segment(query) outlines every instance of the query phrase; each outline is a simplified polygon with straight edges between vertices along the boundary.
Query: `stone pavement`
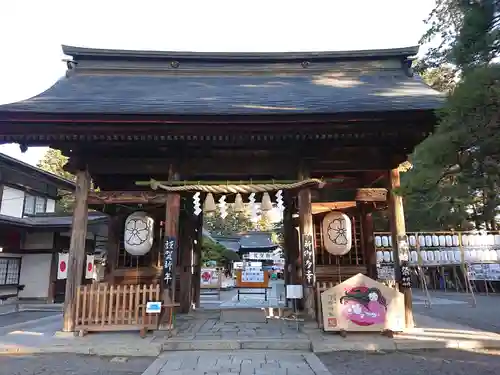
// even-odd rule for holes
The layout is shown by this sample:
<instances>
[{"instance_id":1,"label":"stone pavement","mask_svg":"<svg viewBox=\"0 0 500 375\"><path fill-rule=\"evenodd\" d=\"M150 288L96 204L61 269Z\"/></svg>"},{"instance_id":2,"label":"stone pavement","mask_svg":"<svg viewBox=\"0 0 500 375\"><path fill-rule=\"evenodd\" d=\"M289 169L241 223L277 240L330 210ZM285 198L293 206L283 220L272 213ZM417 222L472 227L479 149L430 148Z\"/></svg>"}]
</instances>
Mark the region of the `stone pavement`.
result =
<instances>
[{"instance_id":1,"label":"stone pavement","mask_svg":"<svg viewBox=\"0 0 500 375\"><path fill-rule=\"evenodd\" d=\"M158 356L162 351L225 350L283 350L320 353L336 351L384 351L451 348L472 349L485 348L500 348L500 335L492 332L481 330L420 314L415 314L417 328L397 335L392 339L375 334L362 334L349 333L346 338L341 338L338 334L321 332L314 322L302 323L299 332L293 322L276 320L270 320L266 323L264 311L259 309L235 309L218 311L214 310L200 311L178 317L173 335L160 331L152 333L142 340L136 332L102 333L90 334L82 338L67 334L58 333L62 326L62 315L60 314L22 323L4 326L0 330L0 353L65 353L92 354L114 356Z\"/></svg>"},{"instance_id":2,"label":"stone pavement","mask_svg":"<svg viewBox=\"0 0 500 375\"><path fill-rule=\"evenodd\" d=\"M283 351L265 351L241 350L239 351L195 352L191 351L162 353L155 362L154 361L142 375L193 375L228 374L253 375L330 375L329 371L313 353L306 353Z\"/></svg>"},{"instance_id":3,"label":"stone pavement","mask_svg":"<svg viewBox=\"0 0 500 375\"><path fill-rule=\"evenodd\" d=\"M288 321L273 319L266 320L266 311L259 309L239 309L214 311L216 310L200 311L179 317L176 323L176 329L173 337L166 338L163 346L164 350L193 350L216 349L269 349L310 350L310 341L307 334L298 331L295 323Z\"/></svg>"},{"instance_id":4,"label":"stone pavement","mask_svg":"<svg viewBox=\"0 0 500 375\"><path fill-rule=\"evenodd\" d=\"M392 339L376 334L354 333L348 333L345 339L334 333L321 332L314 327L304 326L304 332L308 334L311 341L313 353L320 353L336 351L385 351L431 349L456 348L467 350L489 348L500 348L500 335L493 332L484 331L419 314L414 314L416 327L397 334Z\"/></svg>"}]
</instances>

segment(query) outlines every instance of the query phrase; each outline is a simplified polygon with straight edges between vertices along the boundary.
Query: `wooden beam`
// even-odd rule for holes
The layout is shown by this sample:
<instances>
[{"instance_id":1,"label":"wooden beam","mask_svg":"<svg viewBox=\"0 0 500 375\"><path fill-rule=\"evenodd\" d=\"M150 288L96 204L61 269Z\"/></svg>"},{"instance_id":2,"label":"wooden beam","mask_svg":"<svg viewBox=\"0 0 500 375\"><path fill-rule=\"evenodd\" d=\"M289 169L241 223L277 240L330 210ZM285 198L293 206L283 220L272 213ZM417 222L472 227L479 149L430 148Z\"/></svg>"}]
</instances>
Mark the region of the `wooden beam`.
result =
<instances>
[{"instance_id":1,"label":"wooden beam","mask_svg":"<svg viewBox=\"0 0 500 375\"><path fill-rule=\"evenodd\" d=\"M157 157L145 157L131 158L124 154L122 158L120 148L115 151L111 148L107 150L107 154L95 156L94 151L89 156L89 171L94 175L108 174L123 175L166 175L164 165L183 158L177 170L184 178L189 179L199 176L245 176L259 175L296 177L296 158L289 153L290 148L298 150L303 158L307 161L311 175L320 174L329 175L333 172L356 171L364 170L369 171L386 170L391 167L397 162L392 160L392 152L385 151L377 147L341 147L333 148L329 145L316 144L302 151L303 145L299 144L292 147L283 146L260 150L233 150L229 153L210 149L198 148L178 150L173 155L157 150ZM189 157L179 157L183 155L189 155Z\"/></svg>"},{"instance_id":2,"label":"wooden beam","mask_svg":"<svg viewBox=\"0 0 500 375\"><path fill-rule=\"evenodd\" d=\"M312 200L315 202L324 202L347 201L374 202L386 202L387 198L388 190L384 188L365 188L349 189L329 188L328 187L321 189L312 191Z\"/></svg>"},{"instance_id":3,"label":"wooden beam","mask_svg":"<svg viewBox=\"0 0 500 375\"><path fill-rule=\"evenodd\" d=\"M166 203L167 193L160 193L150 190L146 191L109 191L89 192L88 204L97 205L122 204L162 204Z\"/></svg>"},{"instance_id":4,"label":"wooden beam","mask_svg":"<svg viewBox=\"0 0 500 375\"><path fill-rule=\"evenodd\" d=\"M405 287L402 282L401 268L408 261L407 246L403 249L403 244L407 244L407 240L403 204L403 198L394 192L400 187L400 176L398 168L394 168L389 173L389 184L390 190L389 201L389 205L393 251L393 255L396 281L398 285L398 289L404 294L405 316L405 320L406 328L410 328L414 327L414 322L412 308L412 289Z\"/></svg>"},{"instance_id":5,"label":"wooden beam","mask_svg":"<svg viewBox=\"0 0 500 375\"><path fill-rule=\"evenodd\" d=\"M65 293L63 330L66 332L74 331L75 327L76 313L76 296L78 287L82 284L83 271L85 264L85 248L87 231L88 211L87 201L90 184L90 176L87 170L79 170L76 174L75 205L74 209L68 262L69 266L67 276Z\"/></svg>"}]
</instances>

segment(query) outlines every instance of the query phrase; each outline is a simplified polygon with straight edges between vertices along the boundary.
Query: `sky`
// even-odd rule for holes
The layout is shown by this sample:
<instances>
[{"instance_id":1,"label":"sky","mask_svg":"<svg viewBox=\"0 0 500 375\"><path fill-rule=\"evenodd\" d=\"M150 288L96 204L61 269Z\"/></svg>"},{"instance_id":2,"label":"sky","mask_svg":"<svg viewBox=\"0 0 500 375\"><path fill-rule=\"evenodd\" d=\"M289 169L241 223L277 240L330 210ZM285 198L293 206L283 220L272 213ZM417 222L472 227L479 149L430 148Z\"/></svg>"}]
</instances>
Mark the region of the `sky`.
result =
<instances>
[{"instance_id":1,"label":"sky","mask_svg":"<svg viewBox=\"0 0 500 375\"><path fill-rule=\"evenodd\" d=\"M15 102L35 96L52 86L65 72L61 44L97 48L210 52L275 52L298 51L333 51L406 47L416 45L426 29L424 22L434 5L434 0L420 0L416 2L397 0L251 0L246 1L228 0L88 0L84 1L52 0L0 0L0 104ZM0 145L0 151L35 166L46 148L31 148L24 154L20 152L18 145Z\"/></svg>"}]
</instances>

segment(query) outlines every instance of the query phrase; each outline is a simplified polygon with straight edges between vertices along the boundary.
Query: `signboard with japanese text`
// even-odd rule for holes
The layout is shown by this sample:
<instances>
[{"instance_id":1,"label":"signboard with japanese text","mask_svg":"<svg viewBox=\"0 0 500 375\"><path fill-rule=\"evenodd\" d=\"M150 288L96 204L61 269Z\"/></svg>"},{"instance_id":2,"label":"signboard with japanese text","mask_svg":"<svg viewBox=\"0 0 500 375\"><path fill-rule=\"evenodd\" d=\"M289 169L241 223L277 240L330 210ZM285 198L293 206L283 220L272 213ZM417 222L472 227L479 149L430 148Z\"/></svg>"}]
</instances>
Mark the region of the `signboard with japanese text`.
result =
<instances>
[{"instance_id":1,"label":"signboard with japanese text","mask_svg":"<svg viewBox=\"0 0 500 375\"><path fill-rule=\"evenodd\" d=\"M200 288L211 289L216 289L221 287L222 278L221 275L221 271L215 268L202 268L201 271L201 278L200 282L201 284Z\"/></svg>"},{"instance_id":2,"label":"signboard with japanese text","mask_svg":"<svg viewBox=\"0 0 500 375\"><path fill-rule=\"evenodd\" d=\"M323 292L321 296L321 301L323 321L323 330L328 331L381 331L385 330L400 331L404 328L404 299L403 294L362 274L357 274L340 284Z\"/></svg>"},{"instance_id":3,"label":"signboard with japanese text","mask_svg":"<svg viewBox=\"0 0 500 375\"><path fill-rule=\"evenodd\" d=\"M166 237L164 244L164 262L163 269L164 281L166 286L171 286L174 275L173 272L174 269L175 255L177 244L176 237Z\"/></svg>"},{"instance_id":4,"label":"signboard with japanese text","mask_svg":"<svg viewBox=\"0 0 500 375\"><path fill-rule=\"evenodd\" d=\"M304 279L307 286L311 287L315 287L315 266L314 245L313 236L310 234L304 234L303 236L302 258Z\"/></svg>"},{"instance_id":5,"label":"signboard with japanese text","mask_svg":"<svg viewBox=\"0 0 500 375\"><path fill-rule=\"evenodd\" d=\"M479 281L500 281L500 264L471 264L468 268L468 272L470 280Z\"/></svg>"}]
</instances>

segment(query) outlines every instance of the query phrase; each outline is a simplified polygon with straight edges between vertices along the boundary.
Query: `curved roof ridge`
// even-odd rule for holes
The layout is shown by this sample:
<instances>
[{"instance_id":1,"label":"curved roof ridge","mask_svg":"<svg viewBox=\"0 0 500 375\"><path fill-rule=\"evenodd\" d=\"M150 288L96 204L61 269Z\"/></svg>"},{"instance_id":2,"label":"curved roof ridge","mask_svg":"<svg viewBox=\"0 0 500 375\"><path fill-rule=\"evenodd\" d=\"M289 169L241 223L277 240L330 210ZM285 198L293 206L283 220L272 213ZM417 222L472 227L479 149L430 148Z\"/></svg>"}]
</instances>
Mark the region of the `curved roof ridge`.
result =
<instances>
[{"instance_id":1,"label":"curved roof ridge","mask_svg":"<svg viewBox=\"0 0 500 375\"><path fill-rule=\"evenodd\" d=\"M312 59L333 60L341 59L392 58L398 57L405 58L418 54L419 47L415 46L387 49L354 50L346 51L321 51L315 52L311 51L299 52L209 52L175 51L136 50L102 49L62 45L63 53L76 59L121 59L130 58L147 60L148 59L172 59L195 60L210 60L215 61L219 60L248 61L267 61L271 60L278 61L308 60Z\"/></svg>"}]
</instances>

